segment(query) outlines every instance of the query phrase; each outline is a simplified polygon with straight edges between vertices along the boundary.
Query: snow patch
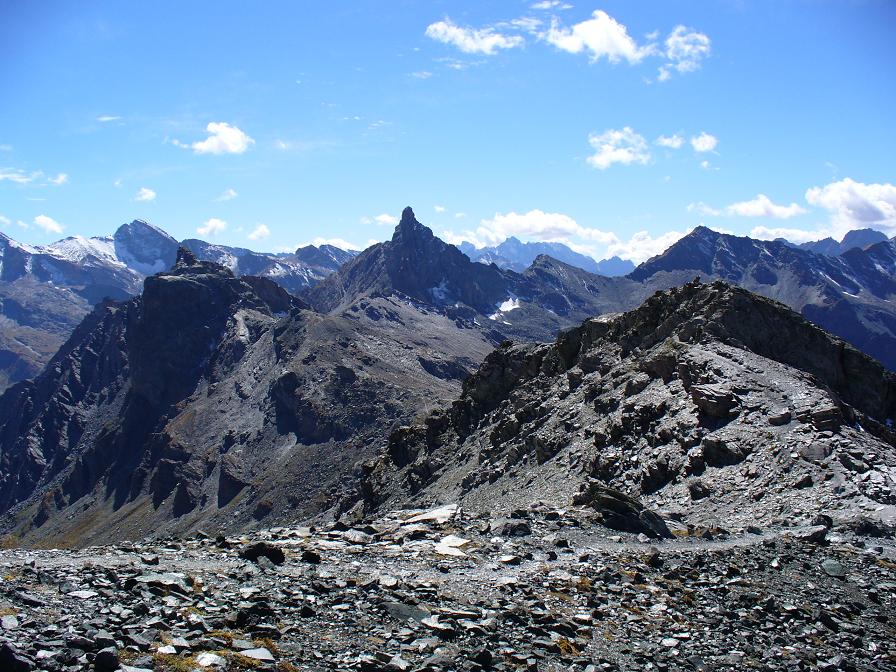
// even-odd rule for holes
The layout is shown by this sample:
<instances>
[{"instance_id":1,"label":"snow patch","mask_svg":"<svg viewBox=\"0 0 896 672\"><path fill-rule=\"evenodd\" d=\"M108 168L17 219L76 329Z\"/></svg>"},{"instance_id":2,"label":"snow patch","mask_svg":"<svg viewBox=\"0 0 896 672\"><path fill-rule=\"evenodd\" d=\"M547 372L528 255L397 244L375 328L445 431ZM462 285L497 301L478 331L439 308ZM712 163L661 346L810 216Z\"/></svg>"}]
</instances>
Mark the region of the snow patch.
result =
<instances>
[{"instance_id":1,"label":"snow patch","mask_svg":"<svg viewBox=\"0 0 896 672\"><path fill-rule=\"evenodd\" d=\"M511 295L497 307L496 312L488 316L489 319L496 321L503 317L503 314L514 310L520 308L520 303L518 299ZM508 324L510 323L502 320L503 323Z\"/></svg>"}]
</instances>

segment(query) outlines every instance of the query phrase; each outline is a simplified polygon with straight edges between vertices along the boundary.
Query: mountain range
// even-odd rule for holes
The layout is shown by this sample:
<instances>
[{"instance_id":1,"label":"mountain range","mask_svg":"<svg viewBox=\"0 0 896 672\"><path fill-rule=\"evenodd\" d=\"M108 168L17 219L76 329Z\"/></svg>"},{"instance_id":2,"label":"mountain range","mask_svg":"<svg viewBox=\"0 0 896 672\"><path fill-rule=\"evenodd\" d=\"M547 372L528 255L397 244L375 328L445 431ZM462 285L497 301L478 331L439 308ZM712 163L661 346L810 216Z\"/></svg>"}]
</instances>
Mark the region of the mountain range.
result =
<instances>
[{"instance_id":1,"label":"mountain range","mask_svg":"<svg viewBox=\"0 0 896 672\"><path fill-rule=\"evenodd\" d=\"M471 243L463 241L457 247L472 260L486 264L494 263L500 268L523 272L533 263L538 256L549 256L559 261L592 273L608 276L623 276L635 269L635 264L628 260L623 260L616 256L598 261L589 256L576 252L566 245L558 242L522 242L515 237L511 236L497 246L477 248Z\"/></svg>"},{"instance_id":2,"label":"mountain range","mask_svg":"<svg viewBox=\"0 0 896 672\"><path fill-rule=\"evenodd\" d=\"M357 516L384 503L456 492L458 475L470 472L468 436L477 431L476 445L506 446L489 458L499 477L530 452L546 462L559 450L556 437L594 424L597 418L576 419L560 404L586 374L595 378L584 399L600 414L622 408L617 424L600 430L602 441L645 440L657 467L639 457L637 463L651 474L620 470L615 487L651 495L643 482L680 484L686 475L677 452L660 459L659 445L703 446L704 464L723 467L736 447L772 440L754 431L758 415L788 412L802 423L870 428L887 443L886 420L894 417L892 374L842 340L821 331L782 304L730 286L742 283L847 331L871 326L859 320L886 310L896 269L893 240L831 258L775 242L761 242L698 229L623 279L598 276L542 255L523 273L475 262L424 227L407 207L390 240L368 248L296 298L270 279L243 275L181 247L172 269L146 278L142 294L124 301L104 300L94 308L36 378L14 384L0 398L0 502L4 529L20 538L62 544L81 544L209 527L237 529L324 514ZM747 425L700 444L706 434L690 426L719 429L736 406ZM427 448L399 447L400 427L419 425ZM660 418L686 412L694 421L672 420L661 444L650 443ZM704 417L688 406L664 387L677 378ZM552 439L513 429L532 420L536 429L548 418ZM651 387L659 396L631 406L626 400ZM456 436L439 448L447 417ZM559 402L539 400L538 385L544 385ZM876 333L884 354L893 332ZM724 283L693 282L695 274ZM848 299L836 292L837 286L852 290ZM544 340L554 345L513 345ZM382 449L395 446L386 463ZM451 475L438 475L451 462Z\"/></svg>"},{"instance_id":3,"label":"mountain range","mask_svg":"<svg viewBox=\"0 0 896 672\"><path fill-rule=\"evenodd\" d=\"M105 298L123 300L140 293L144 277L172 268L179 243L164 231L142 220L135 220L119 227L112 237L70 237L46 246L36 247L18 243L0 232L0 390L17 381L36 375L95 304ZM190 239L182 243L200 258L222 264L238 275L269 277L289 291L296 293L320 280L355 254L329 245L304 247L291 254L267 254Z\"/></svg>"},{"instance_id":4,"label":"mountain range","mask_svg":"<svg viewBox=\"0 0 896 672\"><path fill-rule=\"evenodd\" d=\"M839 242L830 237L816 241L806 242L796 246L802 249L831 256L836 256L854 248L863 249L880 242L887 241L886 235L877 230L865 228L848 231Z\"/></svg>"}]
</instances>

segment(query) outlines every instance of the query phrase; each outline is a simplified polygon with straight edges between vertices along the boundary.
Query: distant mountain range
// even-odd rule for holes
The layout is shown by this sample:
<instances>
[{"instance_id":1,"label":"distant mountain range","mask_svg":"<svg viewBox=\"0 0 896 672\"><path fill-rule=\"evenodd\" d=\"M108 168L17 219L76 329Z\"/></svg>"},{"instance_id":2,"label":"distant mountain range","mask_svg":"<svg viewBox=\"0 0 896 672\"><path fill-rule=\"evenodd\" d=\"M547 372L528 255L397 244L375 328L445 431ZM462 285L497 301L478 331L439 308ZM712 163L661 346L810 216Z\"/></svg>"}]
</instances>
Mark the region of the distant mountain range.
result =
<instances>
[{"instance_id":1,"label":"distant mountain range","mask_svg":"<svg viewBox=\"0 0 896 672\"><path fill-rule=\"evenodd\" d=\"M608 259L597 261L591 257L576 252L564 244L556 242L523 242L511 236L497 246L478 248L466 241L460 243L457 247L473 261L487 264L494 263L500 268L523 272L533 263L538 256L545 255L572 266L578 267L591 273L609 276L622 276L634 270L635 266L632 262L615 256Z\"/></svg>"},{"instance_id":2,"label":"distant mountain range","mask_svg":"<svg viewBox=\"0 0 896 672\"><path fill-rule=\"evenodd\" d=\"M756 408L739 378L749 373L772 412L786 391L799 406L803 387L820 400L827 388L881 420L893 412L892 384L870 385L884 370L848 344L812 326L784 306L719 284L693 283L694 275L750 286L851 337L892 368L896 351L890 300L896 292L896 242L886 241L833 258L786 245L696 230L625 278L599 276L543 255L522 273L476 262L438 238L406 208L390 241L371 246L296 298L268 278L237 276L227 267L180 248L173 269L146 278L142 294L121 302L103 301L90 312L37 377L14 384L0 398L0 528L30 542L81 544L199 529L237 529L331 512L360 515L368 501L390 496L392 484L377 481L378 469L400 468L401 487L411 494L432 483L445 464L482 465L486 479L510 477L517 459L529 454L546 461L566 442L535 431L542 425L596 447L596 435L584 433L563 401L589 374L587 407L602 418L619 405L621 428L636 424L644 438L645 475L640 461L617 475L621 482L663 483L652 420L674 410L682 414L668 420L669 470L682 458L704 420L692 409L691 397L717 415L738 402L752 414ZM419 424L407 454L390 436L415 419ZM828 422L832 409L798 406L792 413ZM664 386L677 376L694 390L690 396L670 393ZM628 402L650 384L660 397L636 407ZM707 459L729 460L724 443L707 444ZM543 399L536 392L541 380L557 389ZM445 449L438 438L449 430L458 436ZM380 464L386 445L399 464ZM532 381L521 396L513 392L517 380ZM508 341L554 341L554 345L514 345ZM721 377L729 383L721 392L709 384ZM657 290L686 284L689 288L658 295ZM786 390L767 378L781 374ZM613 317L644 303L639 313ZM556 333L586 321L578 331ZM774 361L800 370L784 372Z\"/></svg>"},{"instance_id":3,"label":"distant mountain range","mask_svg":"<svg viewBox=\"0 0 896 672\"><path fill-rule=\"evenodd\" d=\"M632 309L652 291L673 286L698 273L708 278L721 278L779 300L892 367L896 367L893 344L896 322L890 298L893 284L892 243L880 232L867 229L850 232L839 242L828 239L798 246L785 241L762 241L716 233L701 226L660 255L631 271L630 262L614 259L598 262L559 243L523 243L512 237L497 247L477 249L463 242L458 249L439 240L425 226L415 235L404 218L396 231L399 239L409 236L421 246L404 258L394 258L396 240L374 246L360 255L328 245L303 247L290 254L271 254L190 239L181 243L201 260L214 261L238 275L266 276L296 296L310 289L355 258L357 263L307 296L313 305L328 310L343 301L342 295L370 294L388 287L437 306L463 319L476 320L511 338L551 339L557 330L583 320L590 315ZM139 293L145 276L171 267L179 243L162 230L138 219L119 228L112 237L71 237L43 247L27 246L0 233L0 387L37 374L95 303L106 297L121 300Z\"/></svg>"},{"instance_id":4,"label":"distant mountain range","mask_svg":"<svg viewBox=\"0 0 896 672\"><path fill-rule=\"evenodd\" d=\"M718 233L704 227L698 227L663 253L640 265L628 278L660 287L676 286L696 275L714 279L721 279L784 303L811 321L849 342L880 361L891 370L896 368L896 281L896 241L887 239L864 248L854 247L837 256L816 253L779 241L764 241Z\"/></svg>"},{"instance_id":5,"label":"distant mountain range","mask_svg":"<svg viewBox=\"0 0 896 672\"><path fill-rule=\"evenodd\" d=\"M172 268L180 243L163 230L140 219L118 227L113 236L88 238L73 236L39 248L19 243L0 232L0 391L13 382L36 375L92 307L105 297L123 300L140 293L145 277ZM319 281L357 253L327 245L303 247L291 254L267 254L190 239L182 243L199 258L220 263L236 274L267 277L291 292L296 293Z\"/></svg>"},{"instance_id":6,"label":"distant mountain range","mask_svg":"<svg viewBox=\"0 0 896 672\"><path fill-rule=\"evenodd\" d=\"M799 248L830 256L837 256L854 248L866 248L877 243L887 241L886 235L877 230L865 228L847 232L840 242L830 237L797 245ZM786 243L783 239L778 239Z\"/></svg>"}]
</instances>

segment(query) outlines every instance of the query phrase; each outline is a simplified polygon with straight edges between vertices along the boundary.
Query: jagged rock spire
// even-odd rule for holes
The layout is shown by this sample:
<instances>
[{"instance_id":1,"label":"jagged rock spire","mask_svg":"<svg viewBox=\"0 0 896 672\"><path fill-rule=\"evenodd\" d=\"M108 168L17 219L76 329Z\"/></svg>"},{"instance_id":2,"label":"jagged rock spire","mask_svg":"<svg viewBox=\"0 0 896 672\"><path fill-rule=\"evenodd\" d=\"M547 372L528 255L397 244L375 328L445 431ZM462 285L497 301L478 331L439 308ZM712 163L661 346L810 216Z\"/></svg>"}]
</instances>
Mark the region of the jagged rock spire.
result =
<instances>
[{"instance_id":1,"label":"jagged rock spire","mask_svg":"<svg viewBox=\"0 0 896 672\"><path fill-rule=\"evenodd\" d=\"M199 263L197 257L188 249L186 247L180 246L177 251L175 266L178 267L184 267L193 266Z\"/></svg>"}]
</instances>

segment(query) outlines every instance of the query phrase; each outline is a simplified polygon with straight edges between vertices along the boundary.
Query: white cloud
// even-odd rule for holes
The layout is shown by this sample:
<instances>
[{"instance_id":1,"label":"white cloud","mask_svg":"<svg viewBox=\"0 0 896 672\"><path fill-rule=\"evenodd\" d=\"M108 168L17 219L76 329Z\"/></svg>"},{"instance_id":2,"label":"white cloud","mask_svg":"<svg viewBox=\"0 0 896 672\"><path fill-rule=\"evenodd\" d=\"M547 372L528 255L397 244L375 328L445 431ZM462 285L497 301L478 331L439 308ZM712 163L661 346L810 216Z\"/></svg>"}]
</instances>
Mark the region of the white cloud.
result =
<instances>
[{"instance_id":1,"label":"white cloud","mask_svg":"<svg viewBox=\"0 0 896 672\"><path fill-rule=\"evenodd\" d=\"M709 56L711 49L711 40L707 35L681 25L679 25L669 34L665 41L665 55L669 62L660 67L658 78L661 82L670 79L673 69L679 73L685 73L697 70L705 58Z\"/></svg>"},{"instance_id":2,"label":"white cloud","mask_svg":"<svg viewBox=\"0 0 896 672\"><path fill-rule=\"evenodd\" d=\"M543 24L543 21L534 17L521 17L512 20L506 24L498 24L498 27L503 27L506 25L510 27L522 30L533 35L537 36L540 28Z\"/></svg>"},{"instance_id":3,"label":"white cloud","mask_svg":"<svg viewBox=\"0 0 896 672\"><path fill-rule=\"evenodd\" d=\"M745 201L736 202L721 209L713 208L702 202L693 203L688 206L688 211L695 211L703 215L710 216L749 217L763 217L779 219L788 219L808 212L795 202L788 205L777 205L770 198L763 194L758 194L755 198Z\"/></svg>"},{"instance_id":4,"label":"white cloud","mask_svg":"<svg viewBox=\"0 0 896 672\"><path fill-rule=\"evenodd\" d=\"M382 226L396 226L399 222L399 217L385 213L373 217L373 221L378 224Z\"/></svg>"},{"instance_id":5,"label":"white cloud","mask_svg":"<svg viewBox=\"0 0 896 672\"><path fill-rule=\"evenodd\" d=\"M197 233L204 236L209 235L214 236L223 231L227 228L227 223L221 219L215 218L210 218L204 222L204 224L196 229Z\"/></svg>"},{"instance_id":6,"label":"white cloud","mask_svg":"<svg viewBox=\"0 0 896 672\"><path fill-rule=\"evenodd\" d=\"M40 178L43 174L41 171L36 171L31 173L27 173L19 169L9 168L0 168L0 181L6 180L18 184L28 184Z\"/></svg>"},{"instance_id":7,"label":"white cloud","mask_svg":"<svg viewBox=\"0 0 896 672\"><path fill-rule=\"evenodd\" d=\"M457 243L466 240L479 247L499 244L511 236L538 240L567 242L573 237L606 245L617 240L615 234L580 225L571 217L562 213L551 213L536 209L525 213L496 213L492 219L483 219L475 230L470 230L459 233L444 231L444 237L448 242Z\"/></svg>"},{"instance_id":8,"label":"white cloud","mask_svg":"<svg viewBox=\"0 0 896 672\"><path fill-rule=\"evenodd\" d=\"M443 213L447 210L444 206L440 205L436 205L435 204L434 209L436 213Z\"/></svg>"},{"instance_id":9,"label":"white cloud","mask_svg":"<svg viewBox=\"0 0 896 672\"><path fill-rule=\"evenodd\" d=\"M243 154L255 141L240 129L225 122L210 122L206 128L210 136L204 140L195 142L190 146L196 154ZM189 146L177 140L172 140L171 143L183 149Z\"/></svg>"},{"instance_id":10,"label":"white cloud","mask_svg":"<svg viewBox=\"0 0 896 672\"><path fill-rule=\"evenodd\" d=\"M572 8L573 6L560 0L541 0L530 5L530 9L543 11L552 10L567 10Z\"/></svg>"},{"instance_id":11,"label":"white cloud","mask_svg":"<svg viewBox=\"0 0 896 672\"><path fill-rule=\"evenodd\" d=\"M10 219L6 216L0 215L0 225L4 226L8 226L12 223Z\"/></svg>"},{"instance_id":12,"label":"white cloud","mask_svg":"<svg viewBox=\"0 0 896 672\"><path fill-rule=\"evenodd\" d=\"M118 116L110 115L101 115L96 118L96 121L103 123L108 123L121 120L122 117Z\"/></svg>"},{"instance_id":13,"label":"white cloud","mask_svg":"<svg viewBox=\"0 0 896 672\"><path fill-rule=\"evenodd\" d=\"M366 248L356 244L340 238L334 238L316 237L311 241L297 245L292 251L300 247L304 247L310 244L319 247L322 245L330 245L345 250L352 250L359 251ZM368 242L367 247L374 244L378 241L372 239Z\"/></svg>"},{"instance_id":14,"label":"white cloud","mask_svg":"<svg viewBox=\"0 0 896 672\"><path fill-rule=\"evenodd\" d=\"M851 229L867 227L871 226L887 231L892 235L896 230L896 185L888 183L878 183L866 184L846 178L820 187L814 187L807 190L805 197L809 204L827 210L831 213L831 224L839 235Z\"/></svg>"},{"instance_id":15,"label":"white cloud","mask_svg":"<svg viewBox=\"0 0 896 672\"><path fill-rule=\"evenodd\" d=\"M576 54L584 52L588 54L591 61L595 62L604 57L613 64L623 59L632 64L640 62L644 57L652 53L655 49L650 45L641 48L627 33L627 28L601 10L595 10L591 18L574 25L570 28L560 27L558 21L554 19L549 30L542 35L543 39L559 49Z\"/></svg>"},{"instance_id":16,"label":"white cloud","mask_svg":"<svg viewBox=\"0 0 896 672\"><path fill-rule=\"evenodd\" d=\"M62 234L64 227L52 218L42 214L34 217L33 223L47 233L51 233Z\"/></svg>"},{"instance_id":17,"label":"white cloud","mask_svg":"<svg viewBox=\"0 0 896 672\"><path fill-rule=\"evenodd\" d=\"M745 217L769 217L779 219L788 219L806 212L806 210L796 203L788 205L778 205L774 203L764 194L758 194L753 200L737 202L726 207L726 214Z\"/></svg>"},{"instance_id":18,"label":"white cloud","mask_svg":"<svg viewBox=\"0 0 896 672\"><path fill-rule=\"evenodd\" d=\"M424 80L429 78L433 76L433 72L425 70L418 71L412 72L410 76L414 78Z\"/></svg>"},{"instance_id":19,"label":"white cloud","mask_svg":"<svg viewBox=\"0 0 896 672\"><path fill-rule=\"evenodd\" d=\"M720 209L713 208L702 201L701 202L691 203L686 207L689 212L697 212L702 215L709 216L721 216L724 212Z\"/></svg>"},{"instance_id":20,"label":"white cloud","mask_svg":"<svg viewBox=\"0 0 896 672\"><path fill-rule=\"evenodd\" d=\"M11 145L7 144L0 144L0 151L7 152L8 152L12 151L13 147Z\"/></svg>"},{"instance_id":21,"label":"white cloud","mask_svg":"<svg viewBox=\"0 0 896 672\"><path fill-rule=\"evenodd\" d=\"M822 239L828 235L826 231L813 231L800 229L786 228L770 228L763 226L757 226L752 229L750 233L751 237L762 240L773 240L779 238L783 238L791 242L798 244Z\"/></svg>"},{"instance_id":22,"label":"white cloud","mask_svg":"<svg viewBox=\"0 0 896 672\"><path fill-rule=\"evenodd\" d=\"M710 162L708 160L704 160L700 162L700 167L705 170L710 170L711 166Z\"/></svg>"},{"instance_id":23,"label":"white cloud","mask_svg":"<svg viewBox=\"0 0 896 672\"><path fill-rule=\"evenodd\" d=\"M149 188L141 187L135 196L134 200L138 202L150 202L155 200L157 195L155 191Z\"/></svg>"},{"instance_id":24,"label":"white cloud","mask_svg":"<svg viewBox=\"0 0 896 672\"><path fill-rule=\"evenodd\" d=\"M674 133L672 136L666 136L660 135L655 142L656 145L672 149L678 149L682 147L685 139L680 135Z\"/></svg>"},{"instance_id":25,"label":"white cloud","mask_svg":"<svg viewBox=\"0 0 896 672\"><path fill-rule=\"evenodd\" d=\"M59 173L54 177L48 178L48 182L54 185L59 186L63 185L68 183L69 179L68 175L64 173Z\"/></svg>"},{"instance_id":26,"label":"white cloud","mask_svg":"<svg viewBox=\"0 0 896 672\"><path fill-rule=\"evenodd\" d=\"M628 259L638 264L665 251L670 246L689 233L691 229L683 232L675 231L670 231L655 237L646 231L642 231L635 234L627 241L621 241L609 245L606 251L606 257L617 256L623 259Z\"/></svg>"},{"instance_id":27,"label":"white cloud","mask_svg":"<svg viewBox=\"0 0 896 672\"><path fill-rule=\"evenodd\" d=\"M215 200L220 202L223 201L229 201L235 199L239 194L232 188L228 188L221 193Z\"/></svg>"},{"instance_id":28,"label":"white cloud","mask_svg":"<svg viewBox=\"0 0 896 672\"><path fill-rule=\"evenodd\" d=\"M631 128L627 126L622 129L610 129L599 135L591 134L588 139L589 143L596 152L587 158L587 162L592 166L602 170L616 163L628 165L633 163L646 164L650 161L651 157L646 140Z\"/></svg>"},{"instance_id":29,"label":"white cloud","mask_svg":"<svg viewBox=\"0 0 896 672\"><path fill-rule=\"evenodd\" d=\"M264 224L258 224L247 236L251 241L260 240L266 238L270 235L270 229Z\"/></svg>"},{"instance_id":30,"label":"white cloud","mask_svg":"<svg viewBox=\"0 0 896 672\"><path fill-rule=\"evenodd\" d=\"M718 139L714 136L704 131L698 135L691 138L690 142L695 152L703 153L713 151L716 147L718 143Z\"/></svg>"},{"instance_id":31,"label":"white cloud","mask_svg":"<svg viewBox=\"0 0 896 672\"><path fill-rule=\"evenodd\" d=\"M477 29L459 26L447 18L444 20L430 24L425 31L426 36L434 40L451 45L465 53L479 53L487 55L494 55L498 50L520 47L524 44L523 37L516 35L508 35L496 32L492 27Z\"/></svg>"}]
</instances>

